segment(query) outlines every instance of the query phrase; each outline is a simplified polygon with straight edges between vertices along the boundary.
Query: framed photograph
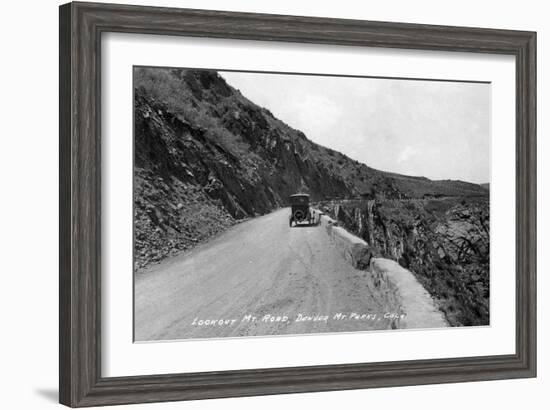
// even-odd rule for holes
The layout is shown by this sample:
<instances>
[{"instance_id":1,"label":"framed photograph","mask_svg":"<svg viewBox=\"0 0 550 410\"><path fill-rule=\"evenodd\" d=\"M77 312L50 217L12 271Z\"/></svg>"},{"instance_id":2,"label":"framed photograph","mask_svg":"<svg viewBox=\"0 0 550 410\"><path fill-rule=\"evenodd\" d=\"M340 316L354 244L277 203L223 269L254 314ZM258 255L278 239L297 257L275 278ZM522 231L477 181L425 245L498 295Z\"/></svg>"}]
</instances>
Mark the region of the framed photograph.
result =
<instances>
[{"instance_id":1,"label":"framed photograph","mask_svg":"<svg viewBox=\"0 0 550 410\"><path fill-rule=\"evenodd\" d=\"M60 403L73 407L536 377L536 39L535 32L88 3L70 3L60 7Z\"/></svg>"}]
</instances>

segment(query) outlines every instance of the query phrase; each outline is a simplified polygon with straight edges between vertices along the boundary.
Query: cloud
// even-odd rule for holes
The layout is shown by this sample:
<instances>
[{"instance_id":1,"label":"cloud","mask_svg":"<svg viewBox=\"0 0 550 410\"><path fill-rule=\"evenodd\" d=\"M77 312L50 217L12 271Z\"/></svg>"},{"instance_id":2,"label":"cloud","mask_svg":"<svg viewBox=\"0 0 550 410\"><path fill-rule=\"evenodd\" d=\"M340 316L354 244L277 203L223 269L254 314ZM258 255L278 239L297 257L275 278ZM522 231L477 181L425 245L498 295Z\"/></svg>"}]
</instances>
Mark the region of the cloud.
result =
<instances>
[{"instance_id":1,"label":"cloud","mask_svg":"<svg viewBox=\"0 0 550 410\"><path fill-rule=\"evenodd\" d=\"M406 146L399 154L397 158L398 163L403 163L407 161L412 157L416 155L419 151L418 149L414 148L411 146Z\"/></svg>"}]
</instances>

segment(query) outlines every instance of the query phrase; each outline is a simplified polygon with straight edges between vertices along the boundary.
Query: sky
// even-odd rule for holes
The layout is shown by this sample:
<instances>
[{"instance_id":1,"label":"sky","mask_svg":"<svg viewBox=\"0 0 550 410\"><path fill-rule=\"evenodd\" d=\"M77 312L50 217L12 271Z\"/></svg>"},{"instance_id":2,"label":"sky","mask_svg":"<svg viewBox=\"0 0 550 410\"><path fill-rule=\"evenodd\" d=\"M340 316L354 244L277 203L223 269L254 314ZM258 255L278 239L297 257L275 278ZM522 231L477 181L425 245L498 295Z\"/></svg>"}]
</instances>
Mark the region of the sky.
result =
<instances>
[{"instance_id":1,"label":"sky","mask_svg":"<svg viewBox=\"0 0 550 410\"><path fill-rule=\"evenodd\" d=\"M491 118L491 85L477 83L402 80L398 79L361 78L234 72L219 72L226 81L251 101L268 109L278 118L294 128L303 131L310 140L341 152L354 159L380 170L435 179L455 179L477 183L490 182Z\"/></svg>"}]
</instances>

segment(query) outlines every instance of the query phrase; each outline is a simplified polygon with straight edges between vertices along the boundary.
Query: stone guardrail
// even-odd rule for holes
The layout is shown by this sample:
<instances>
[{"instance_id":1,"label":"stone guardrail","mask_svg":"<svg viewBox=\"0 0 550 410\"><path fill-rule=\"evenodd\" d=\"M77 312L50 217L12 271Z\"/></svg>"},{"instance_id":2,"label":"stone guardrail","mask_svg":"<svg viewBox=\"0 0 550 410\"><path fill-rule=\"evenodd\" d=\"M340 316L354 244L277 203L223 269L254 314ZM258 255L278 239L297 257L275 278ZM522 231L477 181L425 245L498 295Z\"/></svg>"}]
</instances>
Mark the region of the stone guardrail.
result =
<instances>
[{"instance_id":1,"label":"stone guardrail","mask_svg":"<svg viewBox=\"0 0 550 410\"><path fill-rule=\"evenodd\" d=\"M371 274L376 275L386 283L390 283L394 286L396 290L406 316L400 319L399 328L440 328L449 326L443 314L437 307L431 296L410 271L400 266L396 261L383 258L372 258L370 262L370 270Z\"/></svg>"},{"instance_id":2,"label":"stone guardrail","mask_svg":"<svg viewBox=\"0 0 550 410\"><path fill-rule=\"evenodd\" d=\"M319 215L319 223L327 232L329 236L340 250L345 258L353 267L361 269L367 269L370 257L370 252L368 244L362 239L350 233L342 227L338 226L338 222L321 212L323 211L315 210L315 213Z\"/></svg>"},{"instance_id":3,"label":"stone guardrail","mask_svg":"<svg viewBox=\"0 0 550 410\"><path fill-rule=\"evenodd\" d=\"M394 302L400 306L399 310L406 314L391 325L395 328L437 328L449 326L442 312L438 310L432 297L418 281L412 272L400 266L396 261L384 258L374 257L366 241L350 233L338 225L337 221L326 215L321 211L315 209L315 214L319 216L319 225L324 228L335 245L341 252L343 256L354 268L361 269L368 268L375 287L389 295L394 295Z\"/></svg>"}]
</instances>

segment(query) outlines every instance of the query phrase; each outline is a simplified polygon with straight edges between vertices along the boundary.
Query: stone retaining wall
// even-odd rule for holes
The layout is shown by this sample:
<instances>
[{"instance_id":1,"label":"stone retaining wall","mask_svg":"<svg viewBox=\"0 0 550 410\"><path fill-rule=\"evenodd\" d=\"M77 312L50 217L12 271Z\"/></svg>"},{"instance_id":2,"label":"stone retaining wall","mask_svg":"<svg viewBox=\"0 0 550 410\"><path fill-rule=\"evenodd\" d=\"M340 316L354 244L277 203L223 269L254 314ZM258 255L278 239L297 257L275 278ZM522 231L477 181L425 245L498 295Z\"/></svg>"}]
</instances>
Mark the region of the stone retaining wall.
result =
<instances>
[{"instance_id":1,"label":"stone retaining wall","mask_svg":"<svg viewBox=\"0 0 550 410\"><path fill-rule=\"evenodd\" d=\"M442 313L436 306L431 296L415 277L413 273L402 267L395 261L389 259L373 257L367 243L360 238L350 233L338 225L336 221L318 210L314 210L319 217L319 225L324 228L334 244L341 252L345 259L355 268L364 269L368 268L375 287L381 292L385 292L393 300L399 303L399 316L392 325L393 328L437 328L450 326Z\"/></svg>"},{"instance_id":2,"label":"stone retaining wall","mask_svg":"<svg viewBox=\"0 0 550 410\"><path fill-rule=\"evenodd\" d=\"M346 260L350 262L353 267L361 269L367 269L370 257L369 245L362 239L350 233L343 228L339 226L335 220L324 214L320 211L316 211L316 213L320 214L319 221L320 225L325 229L335 245L339 248Z\"/></svg>"}]
</instances>

